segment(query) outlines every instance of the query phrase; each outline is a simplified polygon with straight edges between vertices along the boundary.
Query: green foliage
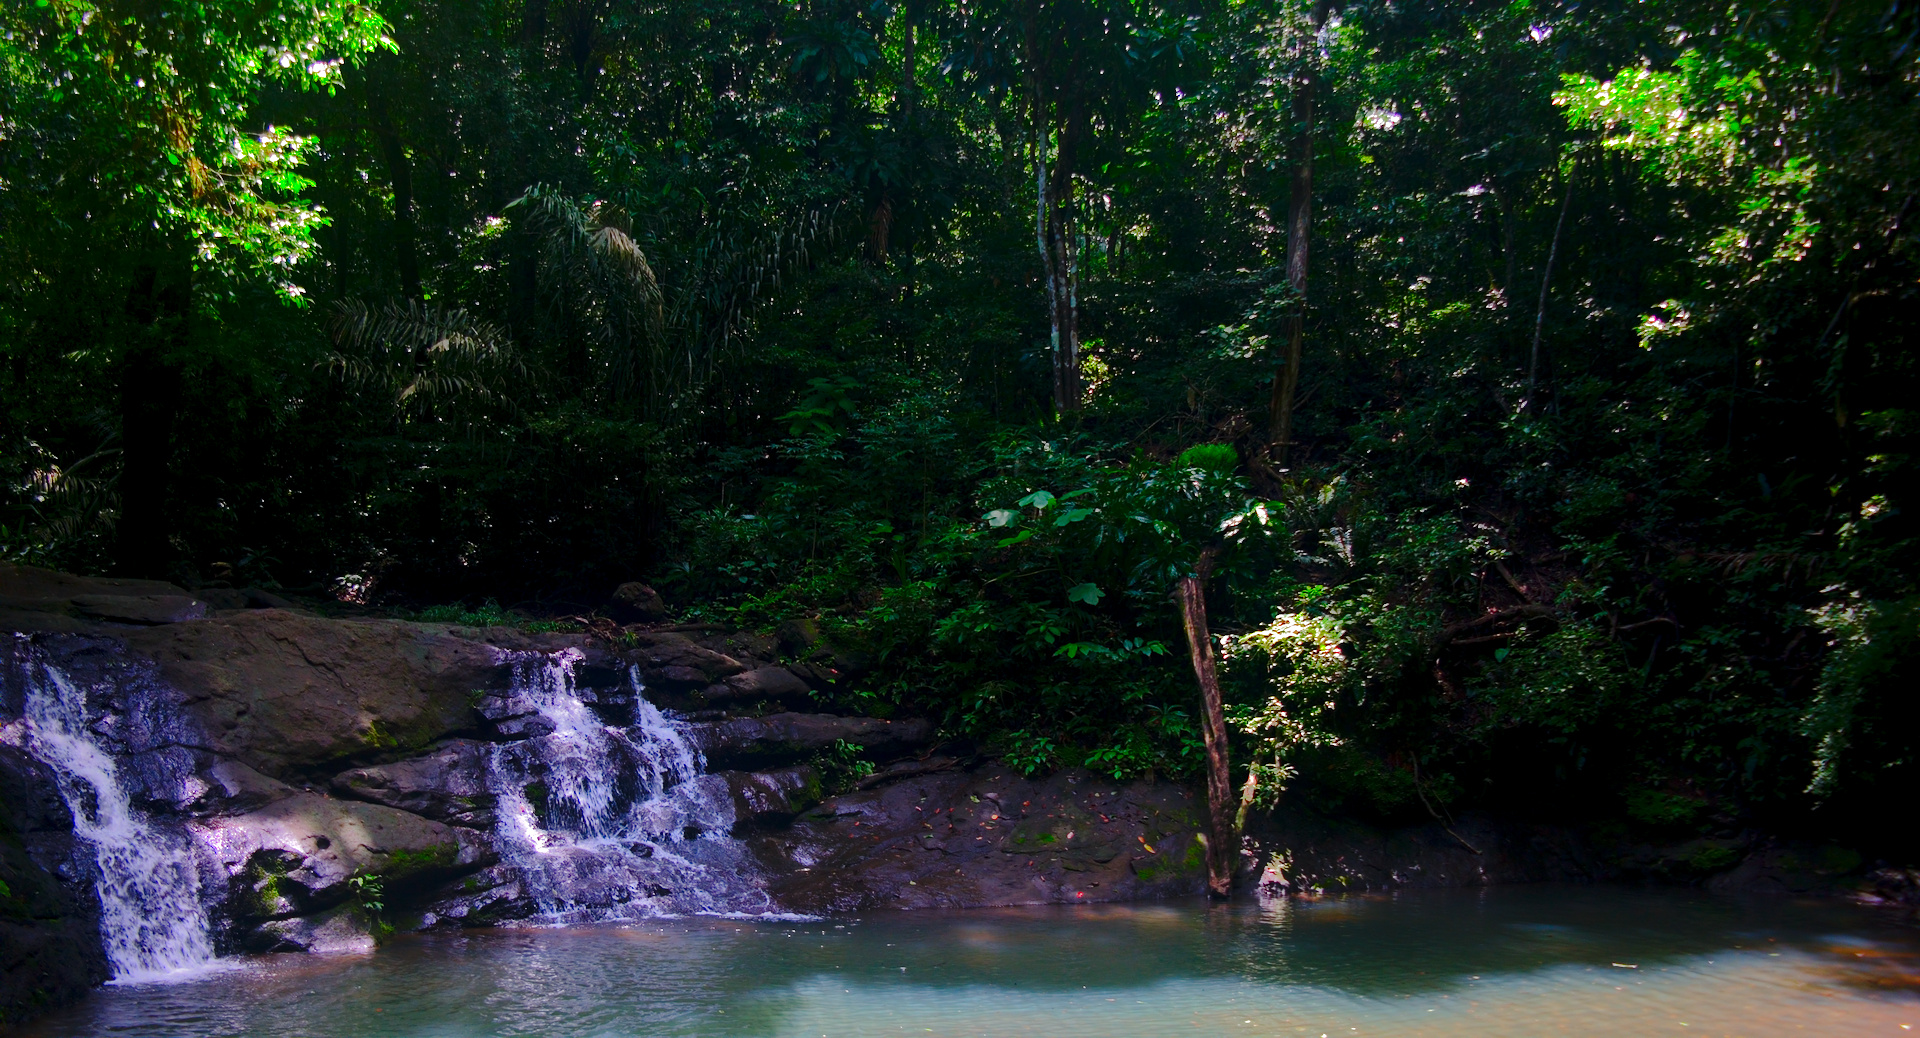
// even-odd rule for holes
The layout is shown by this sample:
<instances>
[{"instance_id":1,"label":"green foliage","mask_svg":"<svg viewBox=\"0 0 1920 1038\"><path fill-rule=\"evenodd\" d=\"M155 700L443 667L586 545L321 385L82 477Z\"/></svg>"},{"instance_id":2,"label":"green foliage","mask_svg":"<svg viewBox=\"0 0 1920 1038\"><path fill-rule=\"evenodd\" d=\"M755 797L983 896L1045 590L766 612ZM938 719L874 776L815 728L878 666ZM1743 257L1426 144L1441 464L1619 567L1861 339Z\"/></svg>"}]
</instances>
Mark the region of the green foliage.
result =
<instances>
[{"instance_id":1,"label":"green foliage","mask_svg":"<svg viewBox=\"0 0 1920 1038\"><path fill-rule=\"evenodd\" d=\"M808 762L819 773L822 791L826 796L851 791L860 780L872 774L875 769L873 763L865 758L861 746L840 738L830 746L816 753Z\"/></svg>"},{"instance_id":2,"label":"green foliage","mask_svg":"<svg viewBox=\"0 0 1920 1038\"><path fill-rule=\"evenodd\" d=\"M1855 829L1914 773L1912 665L1920 558L1912 212L1920 175L1914 10L1767 1L1737 10L1672 0L1626 10L1565 3L1335 5L1319 31L1298 4L613 4L531 21L518 6L280 0L255 6L48 2L0 12L0 552L7 560L338 597L441 622L538 626L595 609L621 581L645 578L692 619L767 629L805 620L845 708L922 716L1021 767L1188 779L1203 759L1173 582L1206 571L1239 763L1259 771L1262 794L1410 818L1458 806L1633 813L1654 775L1754 824ZM1073 244L1085 407L1053 412L1049 319L1034 248L1040 161ZM1312 268L1303 294L1285 270L1299 83L1314 78ZM1279 472L1265 443L1271 383L1296 318L1305 338L1294 449Z\"/></svg>"},{"instance_id":3,"label":"green foliage","mask_svg":"<svg viewBox=\"0 0 1920 1038\"><path fill-rule=\"evenodd\" d=\"M379 875L363 873L349 877L347 881L348 888L358 907L369 915L376 918L384 911L385 903L384 881Z\"/></svg>"},{"instance_id":4,"label":"green foliage","mask_svg":"<svg viewBox=\"0 0 1920 1038\"><path fill-rule=\"evenodd\" d=\"M1636 787L1626 792L1625 809L1628 817L1647 825L1662 828L1678 828L1690 825L1701 815L1704 806L1699 799L1650 788Z\"/></svg>"},{"instance_id":5,"label":"green foliage","mask_svg":"<svg viewBox=\"0 0 1920 1038\"><path fill-rule=\"evenodd\" d=\"M1843 780L1843 761L1858 742L1869 760L1882 759L1911 736L1901 729L1914 711L1900 702L1920 671L1920 595L1889 602L1865 599L1856 591L1849 598L1823 606L1814 613L1814 620L1833 643L1802 723L1802 732L1815 741L1814 769L1809 792L1824 797L1835 793Z\"/></svg>"}]
</instances>

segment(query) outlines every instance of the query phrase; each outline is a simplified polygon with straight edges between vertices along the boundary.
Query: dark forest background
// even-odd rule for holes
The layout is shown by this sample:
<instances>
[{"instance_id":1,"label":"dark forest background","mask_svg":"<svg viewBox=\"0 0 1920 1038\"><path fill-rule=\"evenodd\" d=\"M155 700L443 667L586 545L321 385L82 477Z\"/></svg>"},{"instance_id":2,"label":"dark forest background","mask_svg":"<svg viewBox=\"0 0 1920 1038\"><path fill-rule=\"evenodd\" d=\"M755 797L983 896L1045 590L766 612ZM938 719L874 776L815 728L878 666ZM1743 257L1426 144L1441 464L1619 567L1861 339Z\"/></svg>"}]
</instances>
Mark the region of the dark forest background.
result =
<instances>
[{"instance_id":1,"label":"dark forest background","mask_svg":"<svg viewBox=\"0 0 1920 1038\"><path fill-rule=\"evenodd\" d=\"M464 622L580 616L632 579L660 589L679 619L804 632L848 667L847 705L924 714L1027 770L1084 765L1117 775L1195 776L1204 756L1174 585L1204 573L1238 764L1326 808L1390 820L1479 807L1690 834L1759 826L1910 854L1912 835L1879 824L1915 787L1919 635L1915 196L1920 187L1920 11L1908 0L966 0L384 0L36 0L0 10L0 554L34 565L276 590L337 607Z\"/></svg>"}]
</instances>

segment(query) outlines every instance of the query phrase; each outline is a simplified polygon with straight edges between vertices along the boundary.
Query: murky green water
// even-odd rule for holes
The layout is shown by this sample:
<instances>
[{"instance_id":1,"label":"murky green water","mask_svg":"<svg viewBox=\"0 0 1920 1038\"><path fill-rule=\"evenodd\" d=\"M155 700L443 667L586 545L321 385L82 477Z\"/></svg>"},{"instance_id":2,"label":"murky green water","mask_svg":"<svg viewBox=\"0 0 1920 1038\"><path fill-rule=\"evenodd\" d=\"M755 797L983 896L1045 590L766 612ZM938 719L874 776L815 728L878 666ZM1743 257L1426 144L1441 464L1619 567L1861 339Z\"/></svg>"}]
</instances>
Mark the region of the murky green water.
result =
<instances>
[{"instance_id":1,"label":"murky green water","mask_svg":"<svg viewBox=\"0 0 1920 1038\"><path fill-rule=\"evenodd\" d=\"M783 924L694 919L603 929L509 931L403 940L364 958L266 957L197 981L115 989L21 1032L33 1036L274 1036L278 1038L705 1036L1235 1036L1908 1035L1920 1019L1920 933L1884 926L1866 912L1842 905L1729 900L1698 893L1545 887L1298 902L1273 909L1193 903L901 914Z\"/></svg>"}]
</instances>

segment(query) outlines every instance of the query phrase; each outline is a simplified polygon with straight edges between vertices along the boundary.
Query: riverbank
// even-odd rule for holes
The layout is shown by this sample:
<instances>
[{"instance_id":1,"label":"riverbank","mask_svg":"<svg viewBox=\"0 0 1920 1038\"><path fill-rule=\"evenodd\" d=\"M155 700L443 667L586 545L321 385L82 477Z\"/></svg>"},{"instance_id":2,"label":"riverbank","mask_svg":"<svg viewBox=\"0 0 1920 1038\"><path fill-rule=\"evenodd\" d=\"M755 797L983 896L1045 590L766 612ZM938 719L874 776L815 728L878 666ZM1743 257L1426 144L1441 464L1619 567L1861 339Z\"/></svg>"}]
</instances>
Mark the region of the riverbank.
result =
<instances>
[{"instance_id":1,"label":"riverbank","mask_svg":"<svg viewBox=\"0 0 1920 1038\"><path fill-rule=\"evenodd\" d=\"M537 922L607 922L706 912L758 916L1171 899L1204 889L1203 799L1175 782L1116 781L1075 768L1027 777L915 718L850 715L838 705L858 665L803 637L641 625L568 633L313 615L267 595L206 595L155 582L101 581L13 566L0 575L0 626L10 633L0 694L0 751L8 914L0 923L7 1019L71 1001L107 977L164 973L240 952L364 952L394 935ZM1240 856L1241 887L1269 898L1541 882L1644 881L1875 898L1911 915L1911 877L1840 848L1789 846L1749 832L1654 840L1621 829L1471 816L1384 830L1290 805L1252 817Z\"/></svg>"}]
</instances>

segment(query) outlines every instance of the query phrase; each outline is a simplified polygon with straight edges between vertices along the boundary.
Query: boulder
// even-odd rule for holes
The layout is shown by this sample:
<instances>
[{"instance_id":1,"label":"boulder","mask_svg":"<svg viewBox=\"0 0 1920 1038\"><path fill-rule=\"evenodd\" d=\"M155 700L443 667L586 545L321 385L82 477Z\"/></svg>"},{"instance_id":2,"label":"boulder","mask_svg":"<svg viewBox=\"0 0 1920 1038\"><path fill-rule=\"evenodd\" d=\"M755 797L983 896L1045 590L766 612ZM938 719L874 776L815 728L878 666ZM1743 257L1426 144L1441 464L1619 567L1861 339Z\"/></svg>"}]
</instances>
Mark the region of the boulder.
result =
<instances>
[{"instance_id":1,"label":"boulder","mask_svg":"<svg viewBox=\"0 0 1920 1038\"><path fill-rule=\"evenodd\" d=\"M791 670L781 666L768 666L729 676L723 682L709 686L703 692L704 699L713 704L750 703L765 700L777 701L786 705L804 705L812 701L811 686Z\"/></svg>"},{"instance_id":2,"label":"boulder","mask_svg":"<svg viewBox=\"0 0 1920 1038\"><path fill-rule=\"evenodd\" d=\"M195 772L198 793L187 806L188 810L200 815L244 813L256 810L294 795L298 792L294 787L262 774L242 763L221 758L215 758Z\"/></svg>"},{"instance_id":3,"label":"boulder","mask_svg":"<svg viewBox=\"0 0 1920 1038\"><path fill-rule=\"evenodd\" d=\"M736 827L785 823L820 801L824 793L819 772L808 764L791 767L760 772L729 771L718 774L727 784L734 800Z\"/></svg>"},{"instance_id":4,"label":"boulder","mask_svg":"<svg viewBox=\"0 0 1920 1038\"><path fill-rule=\"evenodd\" d=\"M658 686L674 692L694 691L747 671L748 667L732 657L703 647L678 632L651 632L639 636L635 655L643 681L650 687Z\"/></svg>"},{"instance_id":5,"label":"boulder","mask_svg":"<svg viewBox=\"0 0 1920 1038\"><path fill-rule=\"evenodd\" d=\"M472 724L470 704L482 689L502 678L496 650L484 643L454 636L443 629L395 621L353 621L319 618L277 609L262 609L195 622L128 631L124 637L130 650L156 661L161 677L181 694L183 710L204 730L204 748L241 762L270 777L287 780L338 771L341 763L403 757Z\"/></svg>"},{"instance_id":6,"label":"boulder","mask_svg":"<svg viewBox=\"0 0 1920 1038\"><path fill-rule=\"evenodd\" d=\"M317 954L367 954L375 950L376 942L371 932L376 921L357 904L344 904L312 915L267 920L253 927L242 940L246 949L255 952L301 952Z\"/></svg>"},{"instance_id":7,"label":"boulder","mask_svg":"<svg viewBox=\"0 0 1920 1038\"><path fill-rule=\"evenodd\" d=\"M99 934L99 909L91 878L91 858L72 833L72 816L59 796L52 773L17 747L0 743L0 1029L22 1021L41 1011L72 1003L109 978L110 973Z\"/></svg>"},{"instance_id":8,"label":"boulder","mask_svg":"<svg viewBox=\"0 0 1920 1038\"><path fill-rule=\"evenodd\" d=\"M486 694L477 698L473 707L474 711L496 735L508 739L530 738L552 733L554 725L545 719L532 699L505 690Z\"/></svg>"},{"instance_id":9,"label":"boulder","mask_svg":"<svg viewBox=\"0 0 1920 1038\"><path fill-rule=\"evenodd\" d=\"M658 622L667 619L668 613L664 600L659 593L647 585L637 581L629 581L618 586L611 597L608 606L608 615L618 623Z\"/></svg>"},{"instance_id":10,"label":"boulder","mask_svg":"<svg viewBox=\"0 0 1920 1038\"><path fill-rule=\"evenodd\" d=\"M332 787L340 795L392 807L448 824L489 831L493 827L495 795L487 788L488 744L457 738L444 743L425 755L389 764L349 770L334 777Z\"/></svg>"},{"instance_id":11,"label":"boulder","mask_svg":"<svg viewBox=\"0 0 1920 1038\"><path fill-rule=\"evenodd\" d=\"M868 757L881 757L901 753L929 742L934 734L931 722L921 719L895 721L864 717L844 717L820 714L783 713L757 718L741 718L692 726L696 742L710 761L733 765L795 762L843 741L859 747Z\"/></svg>"},{"instance_id":12,"label":"boulder","mask_svg":"<svg viewBox=\"0 0 1920 1038\"><path fill-rule=\"evenodd\" d=\"M337 800L315 793L300 793L254 812L190 823L233 879L237 916L272 918L309 914L348 900L353 894L349 878L375 876L389 892L480 869L497 861L489 839L468 829L453 827L384 805Z\"/></svg>"}]
</instances>

